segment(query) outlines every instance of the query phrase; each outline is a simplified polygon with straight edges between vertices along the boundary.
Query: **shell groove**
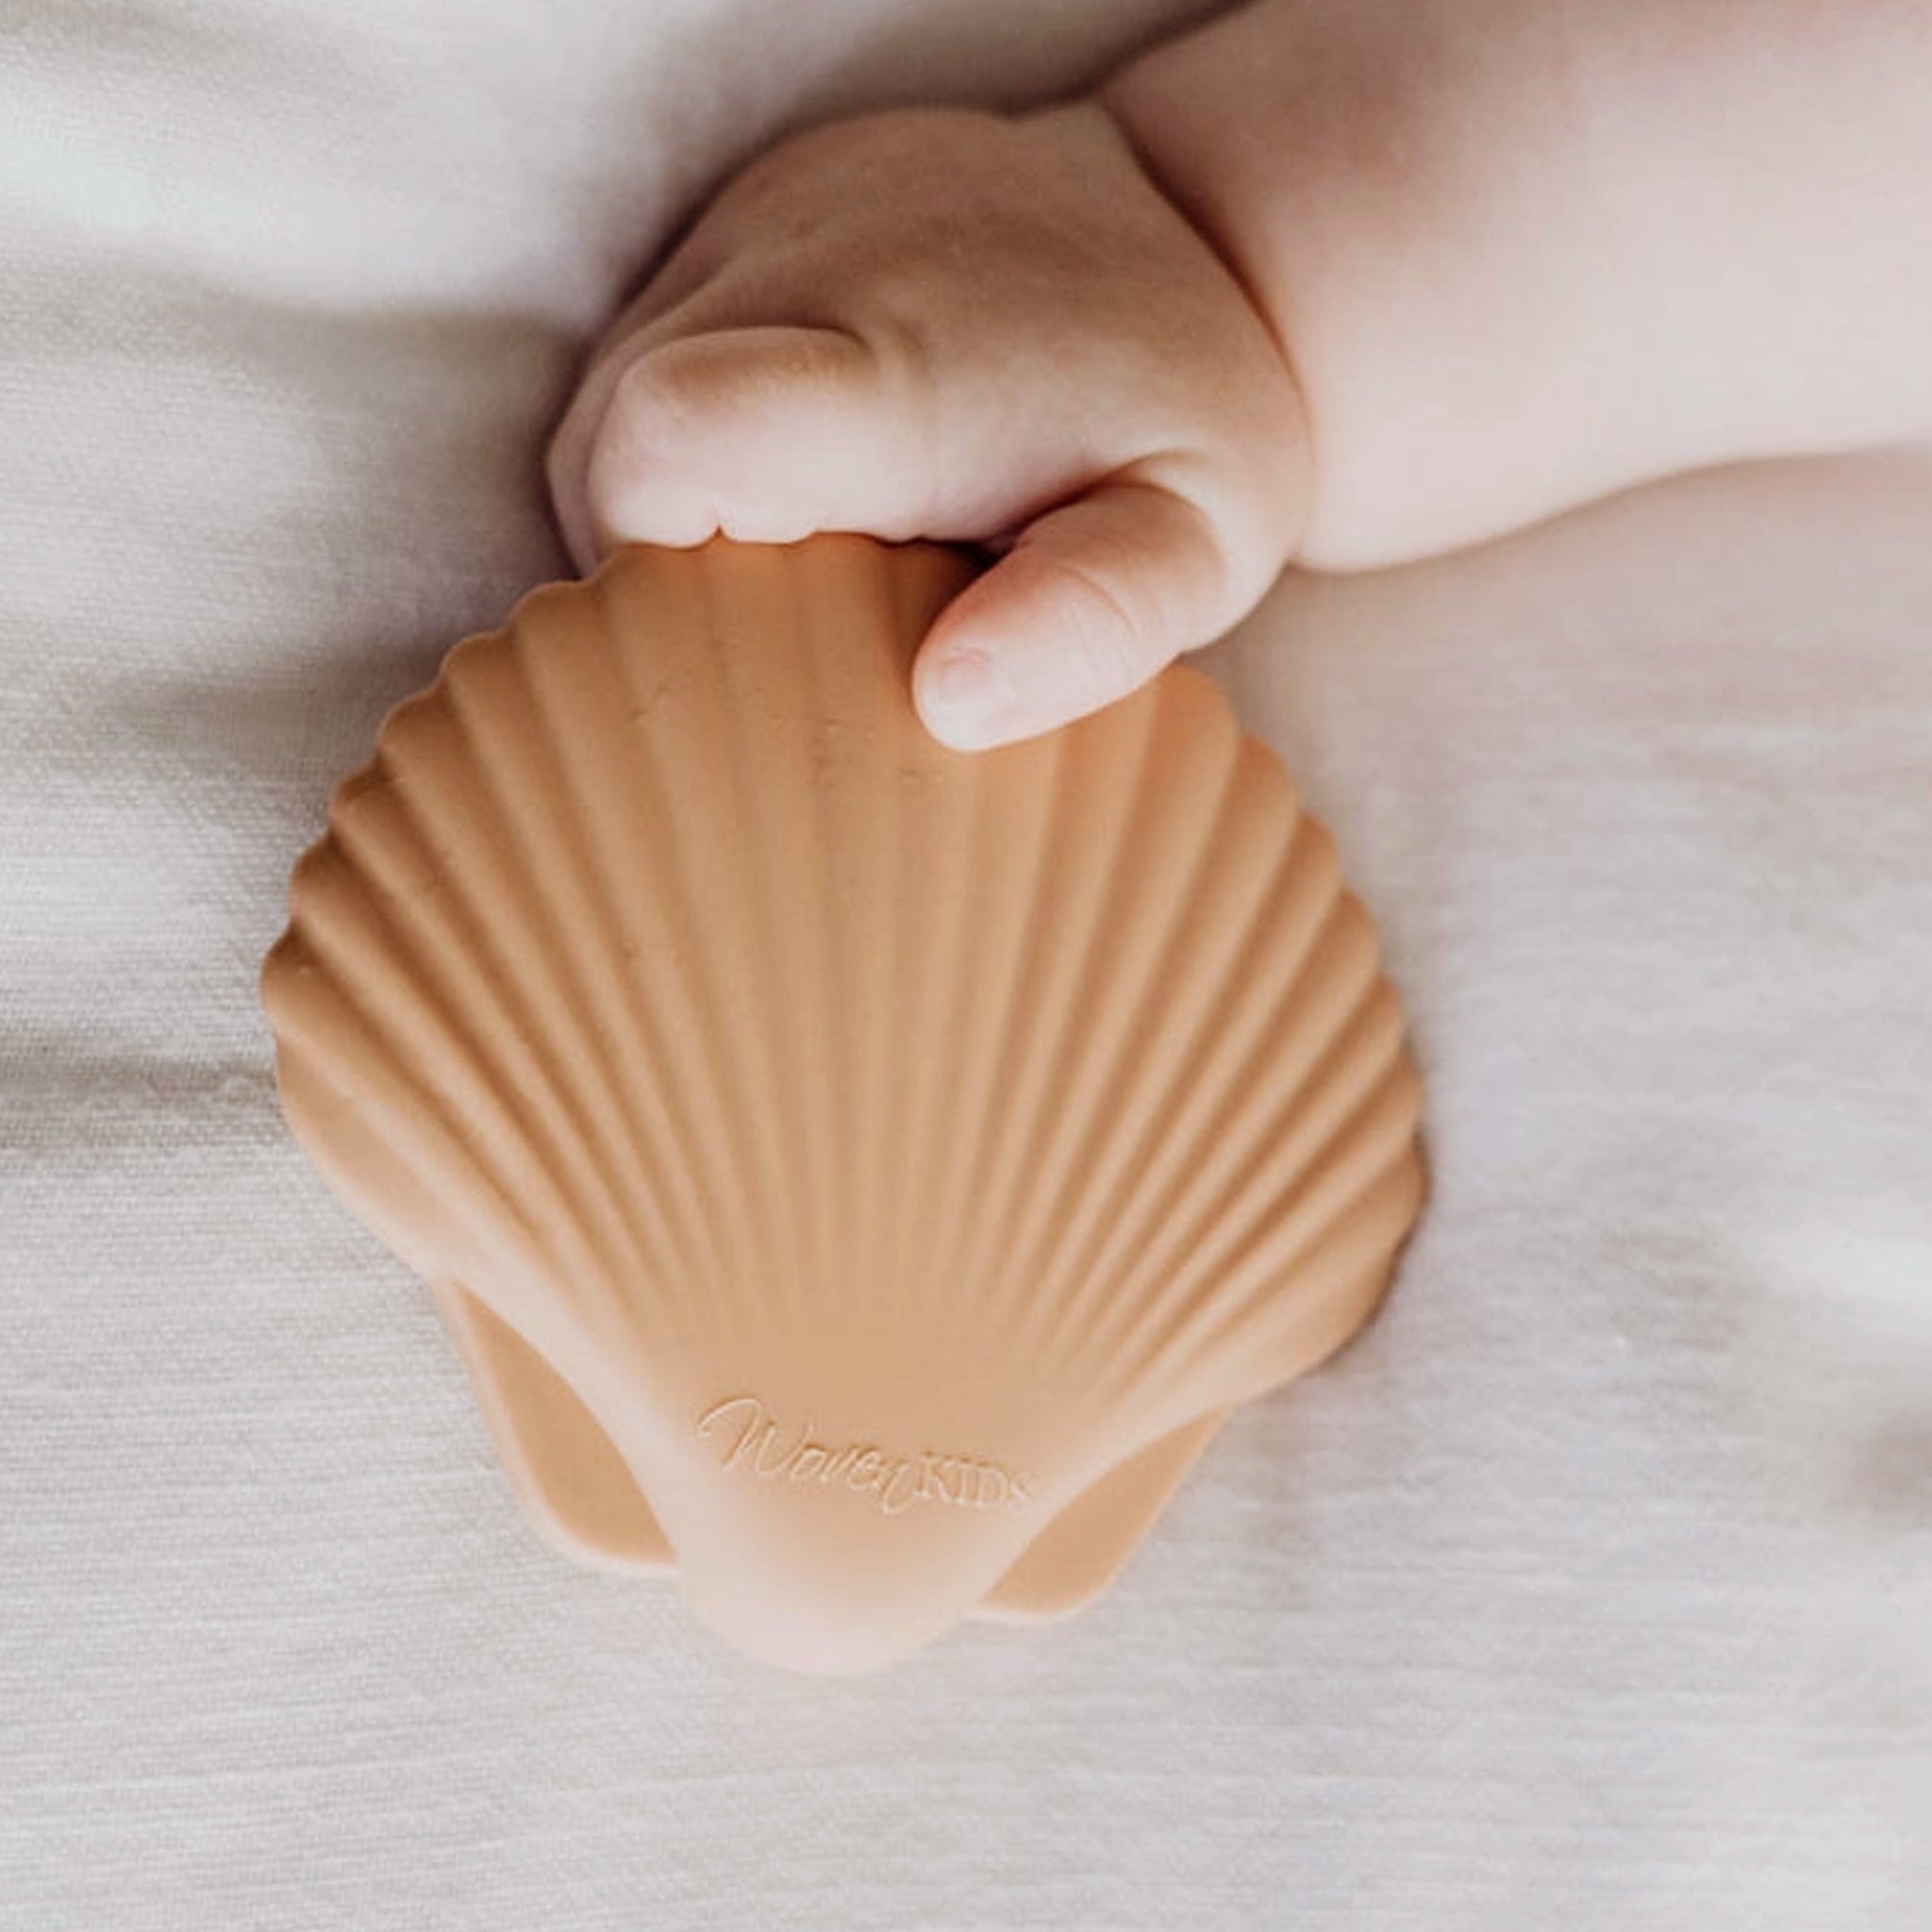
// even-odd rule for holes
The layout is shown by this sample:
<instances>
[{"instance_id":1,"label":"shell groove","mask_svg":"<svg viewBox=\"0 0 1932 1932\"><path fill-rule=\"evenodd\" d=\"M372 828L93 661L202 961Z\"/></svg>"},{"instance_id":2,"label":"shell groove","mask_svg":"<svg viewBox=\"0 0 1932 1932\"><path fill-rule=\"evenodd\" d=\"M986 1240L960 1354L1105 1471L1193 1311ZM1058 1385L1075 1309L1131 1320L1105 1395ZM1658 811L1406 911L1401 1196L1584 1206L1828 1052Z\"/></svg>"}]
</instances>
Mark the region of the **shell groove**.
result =
<instances>
[{"instance_id":1,"label":"shell groove","mask_svg":"<svg viewBox=\"0 0 1932 1932\"><path fill-rule=\"evenodd\" d=\"M967 568L945 550L824 537L800 545L620 552L591 582L535 591L500 632L458 644L433 687L393 712L292 882L291 924L263 972L285 1109L299 1141L348 1205L441 1294L520 1488L562 1539L623 1563L674 1561L699 1611L749 1650L807 1668L858 1668L908 1651L974 1608L1022 1615L1067 1607L1110 1575L1224 1413L1332 1353L1374 1308L1421 1200L1417 1083L1366 913L1342 886L1332 843L1208 680L1185 668L1050 739L965 758L928 739L907 697L909 654Z\"/></svg>"}]
</instances>

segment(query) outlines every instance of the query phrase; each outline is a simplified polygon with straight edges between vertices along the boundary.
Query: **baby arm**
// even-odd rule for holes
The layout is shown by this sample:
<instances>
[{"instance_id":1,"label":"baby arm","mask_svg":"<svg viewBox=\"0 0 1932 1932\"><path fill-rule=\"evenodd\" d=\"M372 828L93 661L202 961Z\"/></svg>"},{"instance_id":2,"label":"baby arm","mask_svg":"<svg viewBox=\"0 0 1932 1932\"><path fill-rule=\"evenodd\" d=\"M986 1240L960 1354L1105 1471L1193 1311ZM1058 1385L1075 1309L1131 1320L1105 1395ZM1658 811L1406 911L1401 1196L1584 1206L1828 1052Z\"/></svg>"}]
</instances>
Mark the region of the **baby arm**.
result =
<instances>
[{"instance_id":1,"label":"baby arm","mask_svg":"<svg viewBox=\"0 0 1932 1932\"><path fill-rule=\"evenodd\" d=\"M1932 435L1932 9L1807 0L1687 8L1674 1L1271 0L1153 51L1086 101L1024 117L935 108L868 116L796 137L749 168L712 203L601 344L553 443L550 476L562 527L580 565L611 541L791 540L823 528L1004 542L1004 556L939 619L915 668L915 699L939 736L970 748L1044 729L1106 703L1241 619L1288 560L1344 568L1399 560L1493 534L1641 478L1711 461Z\"/></svg>"},{"instance_id":2,"label":"baby arm","mask_svg":"<svg viewBox=\"0 0 1932 1932\"><path fill-rule=\"evenodd\" d=\"M1295 555L1318 568L1383 564L1483 539L1638 480L1720 461L1863 445L1932 434L1932 7L1878 0L1358 0L1342 7L1282 0L1213 25L1134 65L1105 92L1165 189L1237 268L1292 359L1306 401L1315 478Z\"/></svg>"}]
</instances>

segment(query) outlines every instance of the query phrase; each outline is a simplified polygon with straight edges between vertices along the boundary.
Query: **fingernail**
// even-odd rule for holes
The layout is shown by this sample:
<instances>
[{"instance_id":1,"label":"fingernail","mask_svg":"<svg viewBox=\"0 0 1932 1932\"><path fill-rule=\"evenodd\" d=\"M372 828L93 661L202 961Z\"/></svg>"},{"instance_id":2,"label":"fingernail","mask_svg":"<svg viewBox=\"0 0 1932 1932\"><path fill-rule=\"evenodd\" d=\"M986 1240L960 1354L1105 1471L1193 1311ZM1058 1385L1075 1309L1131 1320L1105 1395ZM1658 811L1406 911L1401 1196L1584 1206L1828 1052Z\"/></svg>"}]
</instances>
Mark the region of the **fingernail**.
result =
<instances>
[{"instance_id":1,"label":"fingernail","mask_svg":"<svg viewBox=\"0 0 1932 1932\"><path fill-rule=\"evenodd\" d=\"M1011 723L1016 709L1016 693L1003 666L982 650L969 647L949 653L939 661L925 681L923 708L929 724L945 741L964 750L993 742Z\"/></svg>"}]
</instances>

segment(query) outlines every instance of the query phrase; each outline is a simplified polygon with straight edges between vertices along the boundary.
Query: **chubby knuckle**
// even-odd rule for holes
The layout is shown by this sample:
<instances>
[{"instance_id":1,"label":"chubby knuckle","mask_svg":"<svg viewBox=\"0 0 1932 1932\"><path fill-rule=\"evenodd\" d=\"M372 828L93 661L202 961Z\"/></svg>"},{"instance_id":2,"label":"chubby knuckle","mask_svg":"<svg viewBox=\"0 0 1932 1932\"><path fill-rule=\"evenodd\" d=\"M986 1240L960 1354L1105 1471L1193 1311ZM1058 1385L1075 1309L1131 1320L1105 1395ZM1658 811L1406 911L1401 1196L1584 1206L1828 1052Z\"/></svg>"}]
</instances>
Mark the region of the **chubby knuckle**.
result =
<instances>
[{"instance_id":1,"label":"chubby knuckle","mask_svg":"<svg viewBox=\"0 0 1932 1932\"><path fill-rule=\"evenodd\" d=\"M621 431L625 445L634 454L647 454L679 446L688 440L693 425L696 396L687 369L661 354L638 359L619 377L611 399L610 417Z\"/></svg>"},{"instance_id":2,"label":"chubby knuckle","mask_svg":"<svg viewBox=\"0 0 1932 1932\"><path fill-rule=\"evenodd\" d=\"M1290 521L1286 496L1248 488L1236 480L1213 504L1197 509L1204 531L1195 557L1195 604L1217 630L1239 621L1265 593L1288 558Z\"/></svg>"},{"instance_id":3,"label":"chubby knuckle","mask_svg":"<svg viewBox=\"0 0 1932 1932\"><path fill-rule=\"evenodd\" d=\"M1233 489L1278 514L1283 505L1295 506L1306 491L1312 453L1308 418L1297 384L1284 370L1270 379L1245 383L1221 414L1217 428Z\"/></svg>"},{"instance_id":4,"label":"chubby knuckle","mask_svg":"<svg viewBox=\"0 0 1932 1932\"><path fill-rule=\"evenodd\" d=\"M1193 601L1224 625L1240 619L1262 596L1288 558L1307 494L1305 446L1301 439L1264 423L1224 434L1170 478L1174 515L1183 520L1175 548L1189 555Z\"/></svg>"},{"instance_id":5,"label":"chubby knuckle","mask_svg":"<svg viewBox=\"0 0 1932 1932\"><path fill-rule=\"evenodd\" d=\"M1306 420L1297 401L1251 423L1241 448L1242 477L1247 493L1277 515L1284 507L1298 508L1308 489L1313 452Z\"/></svg>"}]
</instances>

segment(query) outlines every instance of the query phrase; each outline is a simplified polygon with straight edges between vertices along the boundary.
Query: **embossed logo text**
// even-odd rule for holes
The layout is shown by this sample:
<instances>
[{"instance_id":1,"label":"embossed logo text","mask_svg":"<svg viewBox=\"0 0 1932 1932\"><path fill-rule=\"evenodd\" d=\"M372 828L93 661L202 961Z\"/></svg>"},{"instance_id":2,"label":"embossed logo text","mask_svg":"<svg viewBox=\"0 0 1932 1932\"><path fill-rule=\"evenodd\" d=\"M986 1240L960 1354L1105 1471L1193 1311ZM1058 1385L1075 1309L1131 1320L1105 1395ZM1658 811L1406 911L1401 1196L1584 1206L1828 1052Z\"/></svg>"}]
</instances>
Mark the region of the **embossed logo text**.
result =
<instances>
[{"instance_id":1,"label":"embossed logo text","mask_svg":"<svg viewBox=\"0 0 1932 1932\"><path fill-rule=\"evenodd\" d=\"M722 1467L769 1480L843 1489L865 1496L881 1513L892 1517L921 1503L980 1510L1021 1509L1032 1500L1024 1483L1009 1471L986 1458L925 1450L911 1454L891 1452L877 1444L859 1441L829 1442L816 1436L816 1421L808 1414L795 1429L784 1427L757 1396L741 1393L718 1402L697 1419L696 1436L719 1442Z\"/></svg>"}]
</instances>

